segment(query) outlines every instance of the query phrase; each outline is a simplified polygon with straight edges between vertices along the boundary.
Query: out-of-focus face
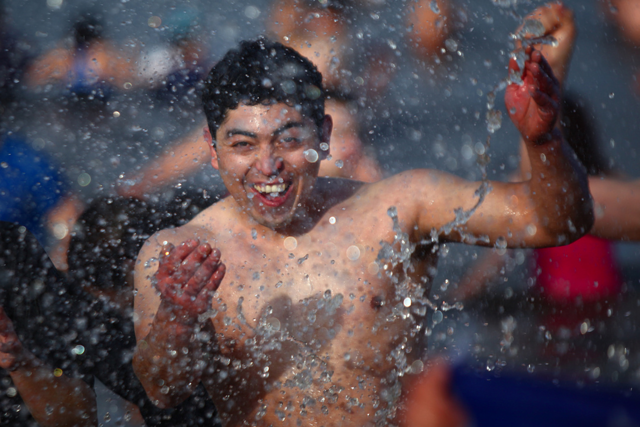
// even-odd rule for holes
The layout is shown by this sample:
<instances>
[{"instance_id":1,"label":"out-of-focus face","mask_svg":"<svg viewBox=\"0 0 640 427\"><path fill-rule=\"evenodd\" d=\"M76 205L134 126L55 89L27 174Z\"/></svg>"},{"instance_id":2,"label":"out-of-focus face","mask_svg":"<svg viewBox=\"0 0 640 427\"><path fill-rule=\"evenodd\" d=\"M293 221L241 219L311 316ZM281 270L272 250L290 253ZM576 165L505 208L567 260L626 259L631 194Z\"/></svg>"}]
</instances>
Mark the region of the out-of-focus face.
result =
<instances>
[{"instance_id":1,"label":"out-of-focus face","mask_svg":"<svg viewBox=\"0 0 640 427\"><path fill-rule=\"evenodd\" d=\"M236 109L228 111L225 120L216 132L216 149L212 151L212 165L218 170L227 189L241 208L258 223L276 229L289 225L297 211L304 210L311 195L318 173L320 161L329 152L320 148L320 143L328 142L331 129L331 119L326 116L322 141L320 139L320 131L312 120L303 116L298 110L283 103L250 106L242 104Z\"/></svg>"}]
</instances>

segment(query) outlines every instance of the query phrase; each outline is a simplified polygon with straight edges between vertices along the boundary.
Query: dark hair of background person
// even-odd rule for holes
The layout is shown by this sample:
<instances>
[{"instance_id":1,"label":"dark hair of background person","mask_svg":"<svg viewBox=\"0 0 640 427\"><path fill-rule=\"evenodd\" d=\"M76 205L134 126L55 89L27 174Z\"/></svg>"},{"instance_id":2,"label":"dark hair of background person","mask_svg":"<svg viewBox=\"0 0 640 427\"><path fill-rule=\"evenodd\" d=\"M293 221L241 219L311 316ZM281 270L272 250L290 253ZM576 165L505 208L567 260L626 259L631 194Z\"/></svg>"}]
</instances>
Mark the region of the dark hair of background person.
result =
<instances>
[{"instance_id":1,"label":"dark hair of background person","mask_svg":"<svg viewBox=\"0 0 640 427\"><path fill-rule=\"evenodd\" d=\"M230 50L211 70L206 80L202 95L203 106L211 133L214 139L216 131L224 120L228 111L236 108L242 102L252 105L271 102L282 102L293 107L300 106L303 116L311 118L321 132L324 115L324 105L325 95L322 84L322 77L313 64L294 50L279 43L262 37L254 41L242 41L237 49Z\"/></svg>"},{"instance_id":2,"label":"dark hair of background person","mask_svg":"<svg viewBox=\"0 0 640 427\"><path fill-rule=\"evenodd\" d=\"M599 143L596 131L593 125L594 121L594 117L583 99L579 95L569 92L564 94L560 121L563 133L568 143L575 152L578 158L586 168L589 175L609 175L611 171L606 162L599 147Z\"/></svg>"},{"instance_id":3,"label":"dark hair of background person","mask_svg":"<svg viewBox=\"0 0 640 427\"><path fill-rule=\"evenodd\" d=\"M158 230L183 225L205 208L215 202L217 198L207 196L203 191L181 191L170 198L153 203L133 199L114 197L105 197L94 200L79 219L72 235L68 254L69 274L73 288L87 290L86 298L90 299L85 312L91 323L98 326L91 334L90 347L93 375L115 393L137 405L148 427L174 427L208 425L215 425L216 410L203 384L198 384L194 393L186 400L174 408L160 409L151 402L133 371L131 357L136 346L132 306L121 306L115 301L96 296L95 290L122 293L132 293L134 283L126 278L133 271L138 252L146 239Z\"/></svg>"},{"instance_id":4,"label":"dark hair of background person","mask_svg":"<svg viewBox=\"0 0 640 427\"><path fill-rule=\"evenodd\" d=\"M68 252L69 276L74 283L83 286L94 286L100 289L119 289L131 287L127 280L140 249L146 240L158 230L183 225L197 214L215 201L199 192L183 192L162 203L148 203L134 198L105 197L94 200L78 219L73 231Z\"/></svg>"},{"instance_id":5,"label":"dark hair of background person","mask_svg":"<svg viewBox=\"0 0 640 427\"><path fill-rule=\"evenodd\" d=\"M97 16L90 12L85 12L77 18L73 25L73 33L76 46L86 46L92 42L102 38L104 28L102 22Z\"/></svg>"},{"instance_id":6,"label":"dark hair of background person","mask_svg":"<svg viewBox=\"0 0 640 427\"><path fill-rule=\"evenodd\" d=\"M19 224L0 221L0 305L11 320L15 331L24 348L49 366L61 369L67 377L83 378L89 384L93 382L91 372L93 364L88 352L77 352L73 354L72 349L84 348L92 329L86 318L81 292L67 283L62 274L55 269L45 251L36 238L27 228ZM8 372L0 368L0 426L7 427L36 425L25 404L13 384Z\"/></svg>"}]
</instances>

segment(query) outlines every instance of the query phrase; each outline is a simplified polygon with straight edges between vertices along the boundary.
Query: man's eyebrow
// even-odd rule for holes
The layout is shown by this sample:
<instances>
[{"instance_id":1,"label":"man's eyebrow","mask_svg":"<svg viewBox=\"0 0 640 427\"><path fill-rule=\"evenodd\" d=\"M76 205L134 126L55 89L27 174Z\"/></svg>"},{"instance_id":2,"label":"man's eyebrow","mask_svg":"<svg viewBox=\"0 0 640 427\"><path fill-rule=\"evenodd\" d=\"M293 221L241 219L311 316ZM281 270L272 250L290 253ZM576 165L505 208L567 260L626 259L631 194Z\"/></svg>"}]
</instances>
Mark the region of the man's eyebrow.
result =
<instances>
[{"instance_id":1,"label":"man's eyebrow","mask_svg":"<svg viewBox=\"0 0 640 427\"><path fill-rule=\"evenodd\" d=\"M226 133L226 137L229 138L235 135L241 135L253 138L257 137L258 136L254 133L239 129L231 129Z\"/></svg>"},{"instance_id":2,"label":"man's eyebrow","mask_svg":"<svg viewBox=\"0 0 640 427\"><path fill-rule=\"evenodd\" d=\"M287 130L291 128L299 128L304 127L304 123L297 121L291 121L293 122L288 122L288 123L275 130L272 134L272 136L277 136L281 134Z\"/></svg>"}]
</instances>

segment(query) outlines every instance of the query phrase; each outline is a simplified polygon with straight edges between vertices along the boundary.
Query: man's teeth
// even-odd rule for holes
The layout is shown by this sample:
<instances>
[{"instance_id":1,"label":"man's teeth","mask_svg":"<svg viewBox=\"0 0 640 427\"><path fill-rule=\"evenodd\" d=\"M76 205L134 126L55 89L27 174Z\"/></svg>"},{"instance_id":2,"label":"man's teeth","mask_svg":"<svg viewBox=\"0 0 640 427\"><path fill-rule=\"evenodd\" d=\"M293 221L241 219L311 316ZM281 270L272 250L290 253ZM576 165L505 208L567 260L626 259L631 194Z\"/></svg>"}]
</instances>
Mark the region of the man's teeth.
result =
<instances>
[{"instance_id":1,"label":"man's teeth","mask_svg":"<svg viewBox=\"0 0 640 427\"><path fill-rule=\"evenodd\" d=\"M286 188L286 184L277 184L271 185L257 184L253 186L256 190L262 193L266 193L275 194L279 193L284 192Z\"/></svg>"}]
</instances>

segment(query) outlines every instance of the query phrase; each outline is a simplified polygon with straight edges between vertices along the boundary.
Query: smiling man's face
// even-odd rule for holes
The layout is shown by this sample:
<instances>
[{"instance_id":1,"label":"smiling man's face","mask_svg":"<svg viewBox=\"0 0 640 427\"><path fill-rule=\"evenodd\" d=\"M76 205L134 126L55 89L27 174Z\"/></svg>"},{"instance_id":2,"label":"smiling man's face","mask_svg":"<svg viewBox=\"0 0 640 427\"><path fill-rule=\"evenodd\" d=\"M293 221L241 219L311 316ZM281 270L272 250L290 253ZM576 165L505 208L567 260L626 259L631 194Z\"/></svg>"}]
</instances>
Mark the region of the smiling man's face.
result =
<instances>
[{"instance_id":1,"label":"smiling man's face","mask_svg":"<svg viewBox=\"0 0 640 427\"><path fill-rule=\"evenodd\" d=\"M328 142L331 131L331 118L326 115L321 140L319 130L311 119L303 117L299 111L283 103L267 105L260 104L252 106L241 104L236 109L228 111L225 119L216 133L216 150L212 149L212 166L219 170L226 188L244 211L260 224L275 229L288 225L298 210L304 211L318 174L319 163L329 152L320 148L320 142Z\"/></svg>"}]
</instances>

